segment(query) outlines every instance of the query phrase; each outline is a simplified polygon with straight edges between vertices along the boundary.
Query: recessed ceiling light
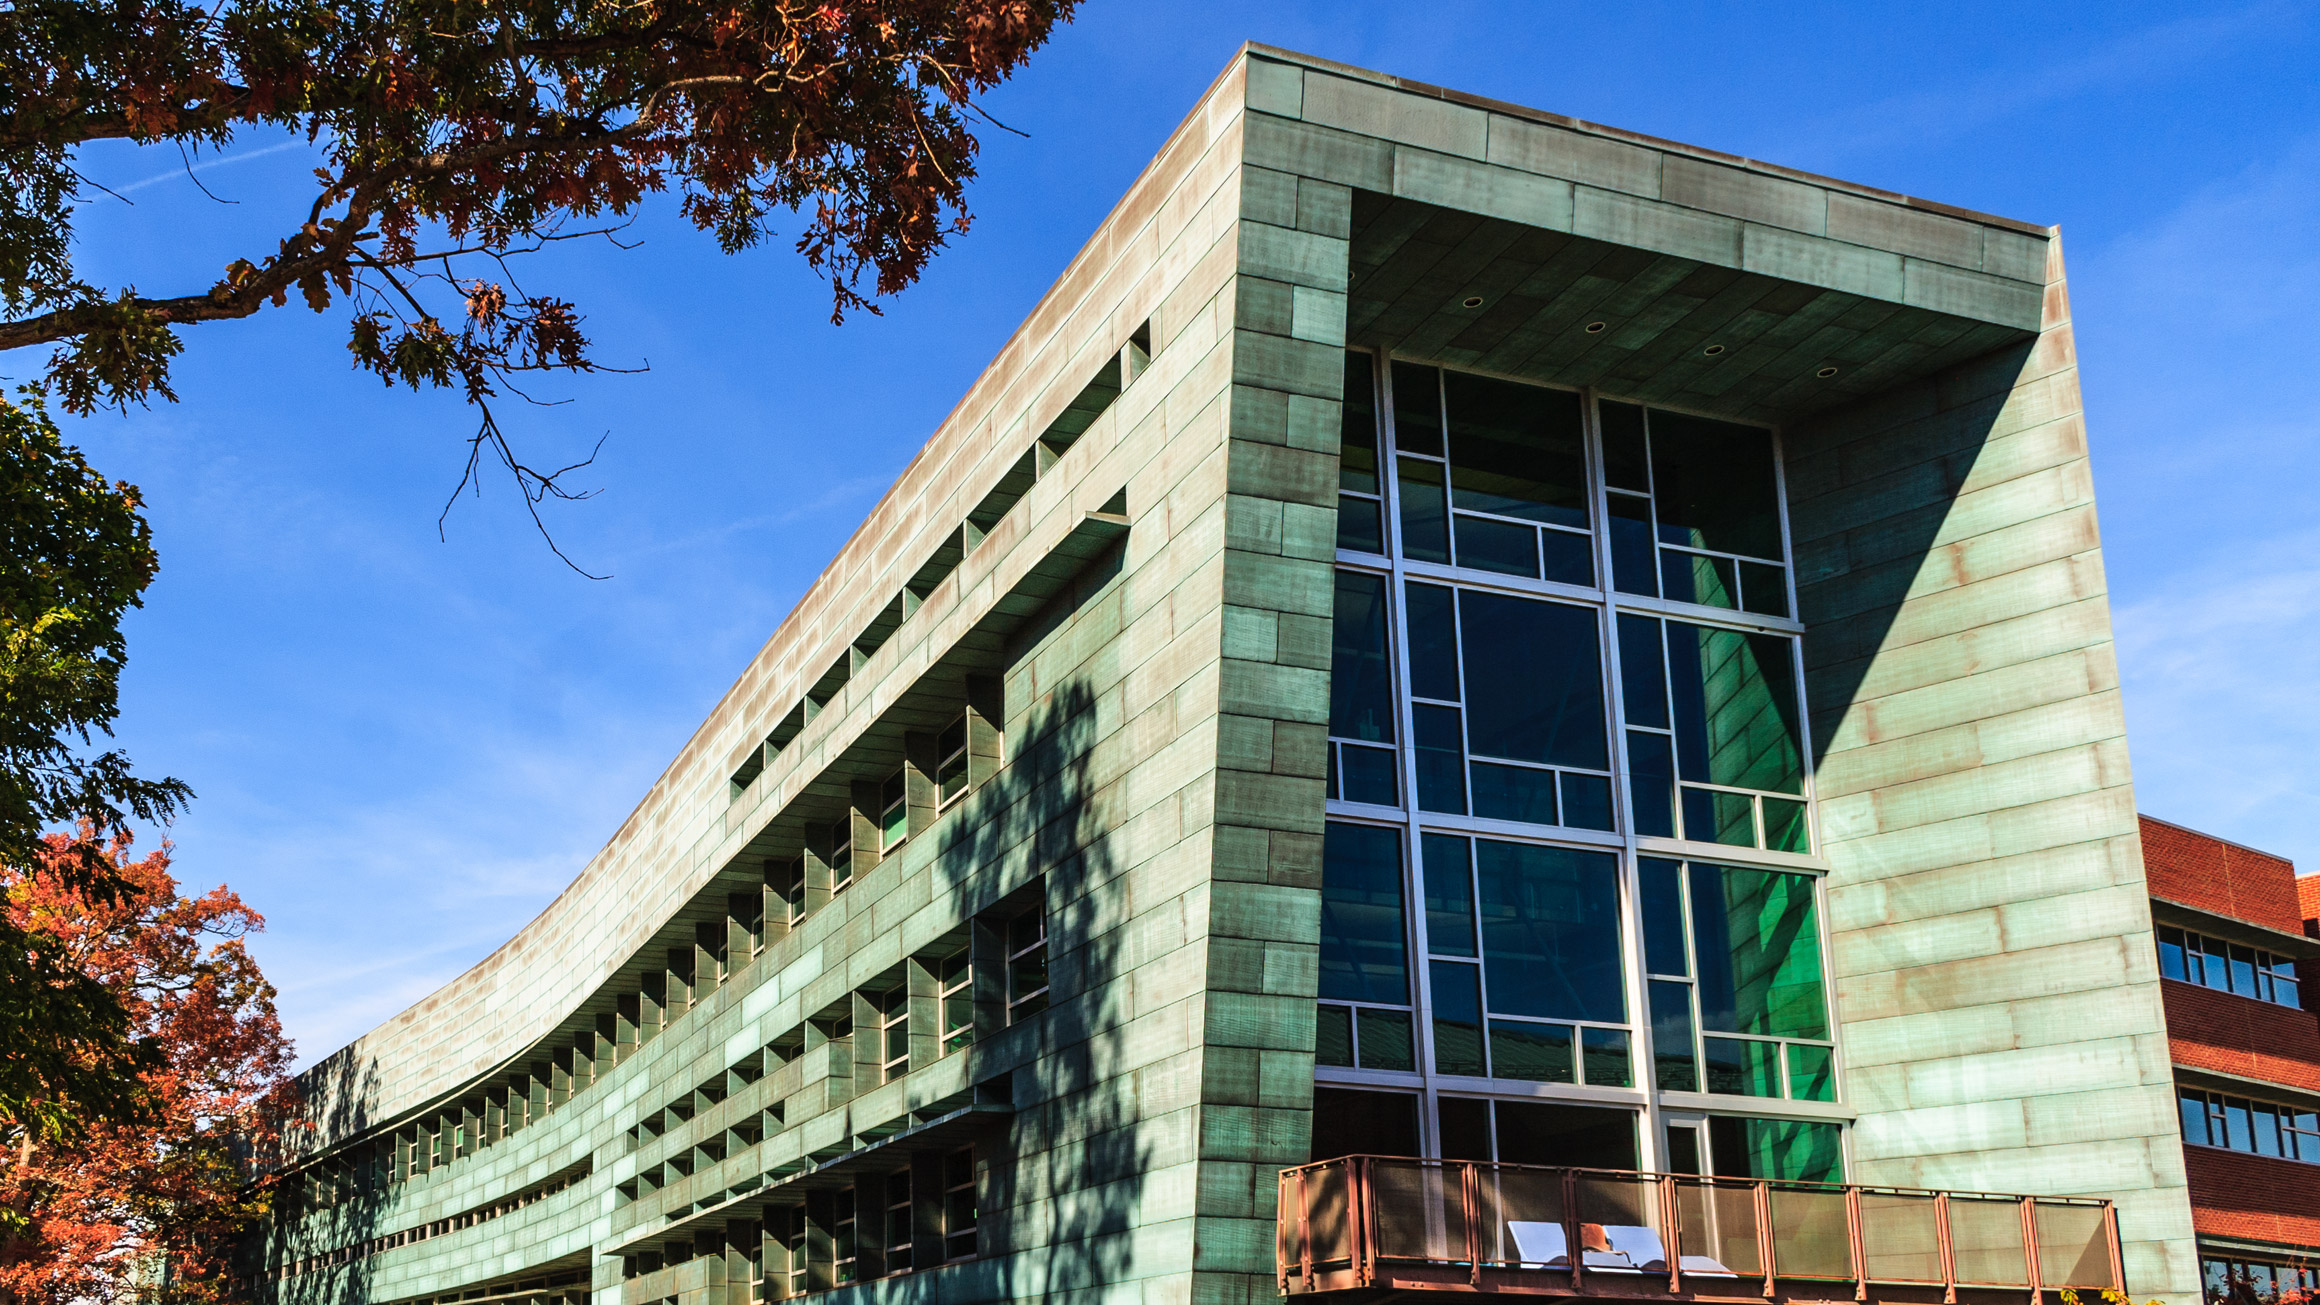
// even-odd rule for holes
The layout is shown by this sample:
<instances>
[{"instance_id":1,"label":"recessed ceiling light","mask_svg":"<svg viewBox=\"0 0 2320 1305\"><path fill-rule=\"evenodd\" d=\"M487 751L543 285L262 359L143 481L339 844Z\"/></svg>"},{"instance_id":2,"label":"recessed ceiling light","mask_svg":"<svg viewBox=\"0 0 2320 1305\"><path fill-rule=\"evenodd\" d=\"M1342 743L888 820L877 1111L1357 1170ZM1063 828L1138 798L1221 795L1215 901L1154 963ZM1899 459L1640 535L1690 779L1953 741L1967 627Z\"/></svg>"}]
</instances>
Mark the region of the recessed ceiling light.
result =
<instances>
[{"instance_id":1,"label":"recessed ceiling light","mask_svg":"<svg viewBox=\"0 0 2320 1305\"><path fill-rule=\"evenodd\" d=\"M1484 304L1484 297L1478 296L1469 296L1462 301L1463 307L1470 309L1478 308Z\"/></svg>"},{"instance_id":2,"label":"recessed ceiling light","mask_svg":"<svg viewBox=\"0 0 2320 1305\"><path fill-rule=\"evenodd\" d=\"M1817 378L1826 379L1836 376L1839 370L1836 366L1824 366L1816 372Z\"/></svg>"},{"instance_id":3,"label":"recessed ceiling light","mask_svg":"<svg viewBox=\"0 0 2320 1305\"><path fill-rule=\"evenodd\" d=\"M1606 329L1607 323L1603 321L1595 321L1587 324L1584 328L1585 332L1591 334L1601 333Z\"/></svg>"},{"instance_id":4,"label":"recessed ceiling light","mask_svg":"<svg viewBox=\"0 0 2320 1305\"><path fill-rule=\"evenodd\" d=\"M1708 344L1702 352L1707 356L1717 356L1725 352L1726 345L1718 344Z\"/></svg>"}]
</instances>

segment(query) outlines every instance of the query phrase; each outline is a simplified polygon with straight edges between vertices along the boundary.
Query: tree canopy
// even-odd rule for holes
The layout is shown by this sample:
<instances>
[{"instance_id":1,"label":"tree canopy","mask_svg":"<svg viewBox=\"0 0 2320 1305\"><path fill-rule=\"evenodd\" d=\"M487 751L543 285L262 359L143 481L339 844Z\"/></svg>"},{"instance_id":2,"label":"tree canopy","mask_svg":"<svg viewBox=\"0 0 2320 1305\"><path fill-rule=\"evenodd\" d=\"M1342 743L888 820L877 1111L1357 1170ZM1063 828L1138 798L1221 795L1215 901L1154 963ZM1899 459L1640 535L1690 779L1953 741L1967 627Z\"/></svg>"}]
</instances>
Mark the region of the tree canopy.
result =
<instances>
[{"instance_id":1,"label":"tree canopy","mask_svg":"<svg viewBox=\"0 0 2320 1305\"><path fill-rule=\"evenodd\" d=\"M578 305L519 283L509 260L546 242L608 232L652 194L675 191L684 216L730 252L756 245L789 220L796 250L828 280L834 319L906 288L967 218L964 187L975 174L977 96L1005 79L1077 5L1074 0L395 0L0 0L0 314L0 350L53 344L46 378L68 412L168 398L181 327L248 316L297 296L316 312L344 309L354 361L390 383L456 388L482 412L467 466L487 451L504 462L533 503L556 490L554 475L524 465L495 425L489 402L526 372L596 370ZM155 290L92 283L74 260L74 207L100 194L78 168L78 150L109 139L222 151L251 130L286 130L312 141L324 160L306 210L282 214L271 243L234 260L210 282Z\"/></svg>"},{"instance_id":2,"label":"tree canopy","mask_svg":"<svg viewBox=\"0 0 2320 1305\"><path fill-rule=\"evenodd\" d=\"M232 1240L264 1211L273 1182L249 1163L269 1150L294 1101L288 1077L292 1052L275 1011L273 991L243 943L263 920L225 887L187 898L171 874L168 847L135 859L126 835L98 845L115 890L95 897L81 887L80 861L93 828L48 837L29 870L0 868L8 924L41 942L73 973L101 987L124 1013L132 1037L152 1051L135 1074L145 1109L134 1121L101 1120L66 1137L20 1136L0 1153L0 1301L25 1305L133 1298L154 1303L228 1300Z\"/></svg>"}]
</instances>

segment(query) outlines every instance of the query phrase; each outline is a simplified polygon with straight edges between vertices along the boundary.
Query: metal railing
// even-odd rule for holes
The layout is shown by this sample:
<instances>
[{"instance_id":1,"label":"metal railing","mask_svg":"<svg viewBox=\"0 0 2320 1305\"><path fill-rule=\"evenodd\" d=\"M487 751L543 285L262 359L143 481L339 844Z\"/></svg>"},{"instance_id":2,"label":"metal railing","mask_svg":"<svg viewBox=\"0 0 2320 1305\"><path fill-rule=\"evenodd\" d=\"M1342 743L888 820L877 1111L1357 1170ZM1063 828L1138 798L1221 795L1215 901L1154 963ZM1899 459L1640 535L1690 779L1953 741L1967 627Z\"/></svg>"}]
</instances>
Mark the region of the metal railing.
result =
<instances>
[{"instance_id":1,"label":"metal railing","mask_svg":"<svg viewBox=\"0 0 2320 1305\"><path fill-rule=\"evenodd\" d=\"M2115 1211L2109 1200L1917 1190L1902 1188L1372 1156L1350 1156L1281 1171L1277 1227L1278 1286L1283 1294L1405 1286L1590 1296L1778 1299L1794 1293L1826 1301L1834 1284L1849 1284L1854 1300L1915 1298L1948 1303L2000 1293L2038 1305L2063 1288L2092 1293L2124 1289Z\"/></svg>"}]
</instances>

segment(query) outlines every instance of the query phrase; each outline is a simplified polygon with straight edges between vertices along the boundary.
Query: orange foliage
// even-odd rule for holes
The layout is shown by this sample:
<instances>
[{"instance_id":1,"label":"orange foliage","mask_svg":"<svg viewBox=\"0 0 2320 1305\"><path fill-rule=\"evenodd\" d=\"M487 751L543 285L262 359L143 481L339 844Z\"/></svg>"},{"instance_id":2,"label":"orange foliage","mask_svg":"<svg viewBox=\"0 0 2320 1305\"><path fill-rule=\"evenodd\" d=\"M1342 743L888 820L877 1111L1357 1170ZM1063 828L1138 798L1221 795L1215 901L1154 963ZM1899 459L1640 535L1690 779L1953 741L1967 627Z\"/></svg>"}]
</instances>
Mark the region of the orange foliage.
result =
<instances>
[{"instance_id":1,"label":"orange foliage","mask_svg":"<svg viewBox=\"0 0 2320 1305\"><path fill-rule=\"evenodd\" d=\"M0 1157L0 1204L16 1231L0 1240L0 1302L6 1305L130 1298L187 1302L224 1300L232 1240L264 1211L273 1182L250 1165L252 1155L268 1155L295 1096L287 1076L293 1055L274 1008L275 993L243 942L263 919L224 886L187 898L170 872L169 847L133 859L125 835L104 848L125 889L110 905L82 895L65 873L76 840L59 833L48 838L41 864L30 873L0 867L0 897L15 925L57 941L71 962L115 994L129 1012L134 1033L159 1052L143 1079L145 1118L136 1124L100 1123L65 1143L45 1144L29 1131Z\"/></svg>"}]
</instances>

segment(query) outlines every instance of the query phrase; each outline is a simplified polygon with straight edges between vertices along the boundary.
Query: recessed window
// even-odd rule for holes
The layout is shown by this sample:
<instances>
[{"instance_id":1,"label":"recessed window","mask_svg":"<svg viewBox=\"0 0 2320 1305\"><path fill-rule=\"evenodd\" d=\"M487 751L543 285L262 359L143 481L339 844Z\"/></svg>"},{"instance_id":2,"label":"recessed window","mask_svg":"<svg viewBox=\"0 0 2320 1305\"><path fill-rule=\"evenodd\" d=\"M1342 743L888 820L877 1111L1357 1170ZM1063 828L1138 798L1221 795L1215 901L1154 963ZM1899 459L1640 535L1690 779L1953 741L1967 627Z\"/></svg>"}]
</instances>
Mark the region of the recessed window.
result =
<instances>
[{"instance_id":1,"label":"recessed window","mask_svg":"<svg viewBox=\"0 0 2320 1305\"><path fill-rule=\"evenodd\" d=\"M936 749L939 756L936 778L939 807L946 809L967 793L969 784L968 729L966 717L962 714L938 735Z\"/></svg>"},{"instance_id":2,"label":"recessed window","mask_svg":"<svg viewBox=\"0 0 2320 1305\"><path fill-rule=\"evenodd\" d=\"M855 1187L845 1187L835 1193L832 1238L833 1276L835 1282L842 1285L857 1281L859 1277L857 1191Z\"/></svg>"},{"instance_id":3,"label":"recessed window","mask_svg":"<svg viewBox=\"0 0 2320 1305\"><path fill-rule=\"evenodd\" d=\"M2161 926L2157 931L2162 976L2301 1010L2300 984L2293 960L2261 949L2235 944L2182 929Z\"/></svg>"},{"instance_id":4,"label":"recessed window","mask_svg":"<svg viewBox=\"0 0 2320 1305\"><path fill-rule=\"evenodd\" d=\"M882 854L900 845L908 835L907 786L906 771L898 770L888 777L881 786L881 807L879 819L880 850Z\"/></svg>"},{"instance_id":5,"label":"recessed window","mask_svg":"<svg viewBox=\"0 0 2320 1305\"><path fill-rule=\"evenodd\" d=\"M1020 913L1008 922L1005 933L1008 994L1008 1021L1013 1024L1045 1009L1048 1005L1049 979L1047 964L1047 936L1044 906L1042 902Z\"/></svg>"},{"instance_id":6,"label":"recessed window","mask_svg":"<svg viewBox=\"0 0 2320 1305\"><path fill-rule=\"evenodd\" d=\"M911 1267L913 1229L911 1173L907 1170L901 1170L887 1176L884 1186L883 1221L885 1229L883 1251L884 1270L888 1274L907 1272Z\"/></svg>"},{"instance_id":7,"label":"recessed window","mask_svg":"<svg viewBox=\"0 0 2320 1305\"><path fill-rule=\"evenodd\" d=\"M848 816L835 821L829 830L831 890L833 895L849 886L853 879L853 841L854 835L852 818Z\"/></svg>"},{"instance_id":8,"label":"recessed window","mask_svg":"<svg viewBox=\"0 0 2320 1305\"><path fill-rule=\"evenodd\" d=\"M973 1000L973 973L969 949L962 947L936 963L939 1054L947 1055L971 1045L974 1039Z\"/></svg>"},{"instance_id":9,"label":"recessed window","mask_svg":"<svg viewBox=\"0 0 2320 1305\"><path fill-rule=\"evenodd\" d=\"M881 1081L892 1081L910 1070L909 998L906 986L898 982L891 988L874 996L872 1000L879 1022L879 1052L881 1063Z\"/></svg>"},{"instance_id":10,"label":"recessed window","mask_svg":"<svg viewBox=\"0 0 2320 1305\"><path fill-rule=\"evenodd\" d=\"M944 1191L942 1215L945 1260L952 1261L971 1258L978 1252L976 1234L979 1214L976 1195L974 1156L971 1148L964 1148L947 1155L944 1160Z\"/></svg>"}]
</instances>

